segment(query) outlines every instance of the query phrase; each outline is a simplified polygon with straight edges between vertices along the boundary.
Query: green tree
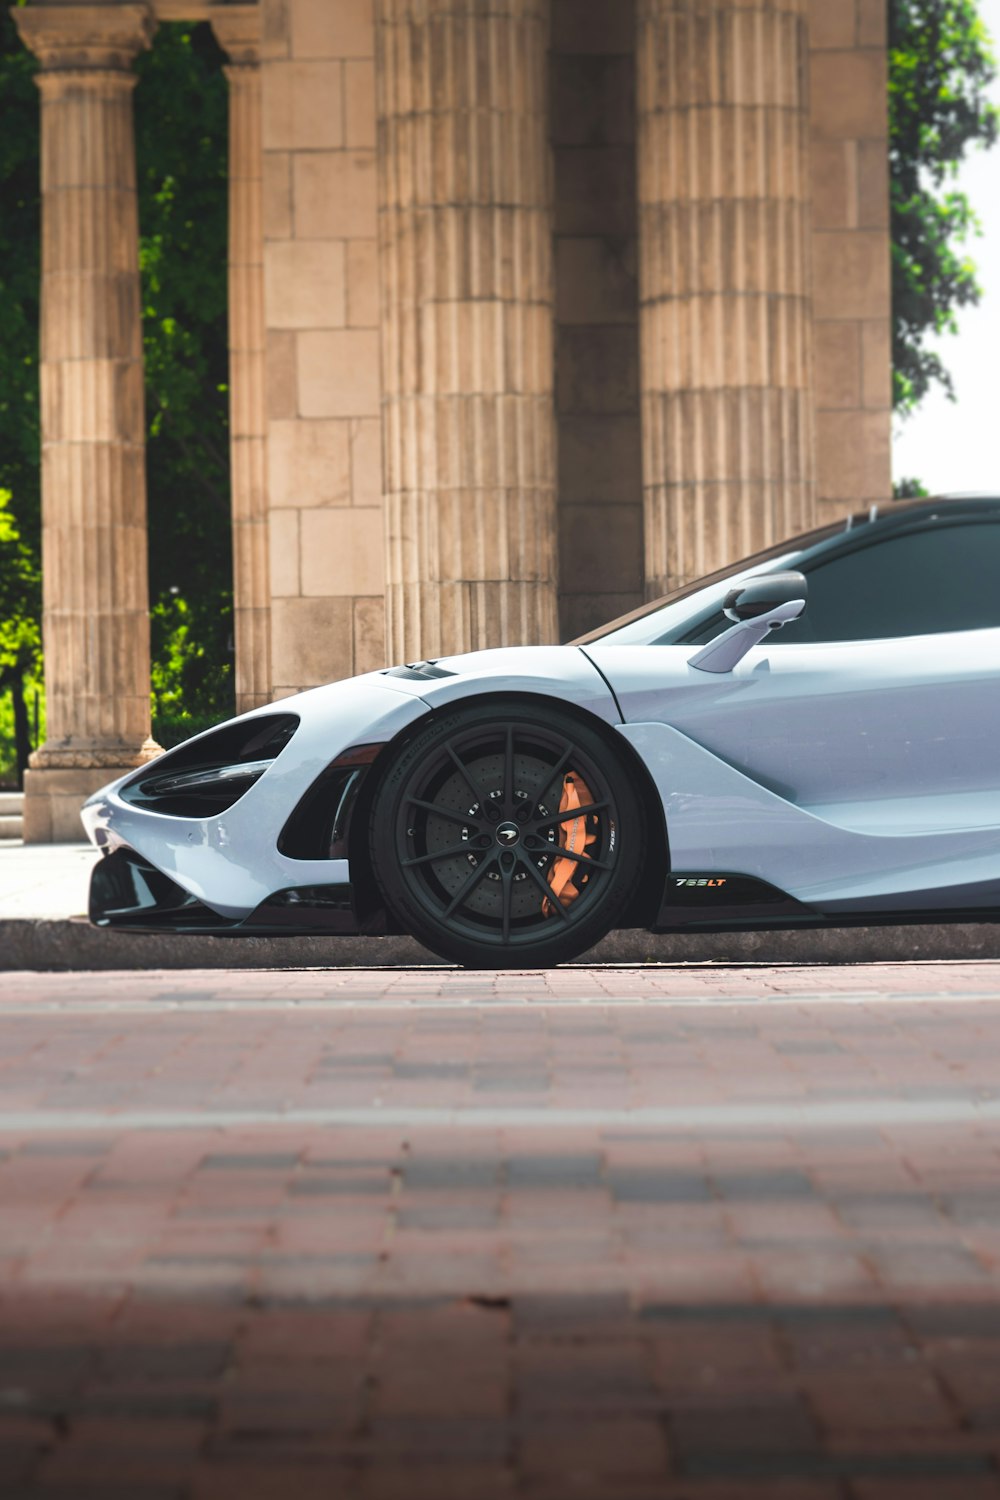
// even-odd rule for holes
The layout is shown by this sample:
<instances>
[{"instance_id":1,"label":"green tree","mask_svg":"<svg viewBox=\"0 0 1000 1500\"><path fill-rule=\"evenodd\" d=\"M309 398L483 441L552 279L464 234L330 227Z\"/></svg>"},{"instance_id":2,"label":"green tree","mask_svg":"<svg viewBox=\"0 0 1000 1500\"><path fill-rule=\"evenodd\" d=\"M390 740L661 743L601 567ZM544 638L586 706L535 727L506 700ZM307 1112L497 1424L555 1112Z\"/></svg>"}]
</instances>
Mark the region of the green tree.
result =
<instances>
[{"instance_id":1,"label":"green tree","mask_svg":"<svg viewBox=\"0 0 1000 1500\"><path fill-rule=\"evenodd\" d=\"M960 162L970 147L995 144L1000 116L986 95L996 71L990 40L974 0L890 0L889 75L894 398L896 409L904 415L912 412L936 381L952 396L952 380L939 355L928 344L935 334L957 331L956 309L978 302L980 294L975 265L964 249L979 224L966 195L954 186Z\"/></svg>"},{"instance_id":2,"label":"green tree","mask_svg":"<svg viewBox=\"0 0 1000 1500\"><path fill-rule=\"evenodd\" d=\"M0 133L0 416L0 487L10 492L6 514L13 518L21 541L37 556L40 530L39 507L40 441L39 437L38 358L40 227L38 122L38 92L34 85L35 61L21 43L5 6L0 9L0 108L4 125ZM27 602L36 617L41 607L37 591ZM4 542L3 566L15 570Z\"/></svg>"},{"instance_id":3,"label":"green tree","mask_svg":"<svg viewBox=\"0 0 1000 1500\"><path fill-rule=\"evenodd\" d=\"M0 108L4 124L0 134L0 380L0 778L20 777L28 753L25 690L40 672L39 470L40 466L38 387L38 290L40 241L38 135L38 95L33 80L37 65L21 44L5 7L0 12Z\"/></svg>"},{"instance_id":4,"label":"green tree","mask_svg":"<svg viewBox=\"0 0 1000 1500\"><path fill-rule=\"evenodd\" d=\"M147 405L147 479L149 511L154 718L220 718L232 713L232 570L229 486L227 304L227 92L220 53L209 26L161 26L152 49L137 60L136 128Z\"/></svg>"},{"instance_id":5,"label":"green tree","mask_svg":"<svg viewBox=\"0 0 1000 1500\"><path fill-rule=\"evenodd\" d=\"M20 784L30 749L26 690L36 688L41 659L37 602L40 585L37 552L22 537L12 510L10 491L0 489L0 775L11 776Z\"/></svg>"}]
</instances>

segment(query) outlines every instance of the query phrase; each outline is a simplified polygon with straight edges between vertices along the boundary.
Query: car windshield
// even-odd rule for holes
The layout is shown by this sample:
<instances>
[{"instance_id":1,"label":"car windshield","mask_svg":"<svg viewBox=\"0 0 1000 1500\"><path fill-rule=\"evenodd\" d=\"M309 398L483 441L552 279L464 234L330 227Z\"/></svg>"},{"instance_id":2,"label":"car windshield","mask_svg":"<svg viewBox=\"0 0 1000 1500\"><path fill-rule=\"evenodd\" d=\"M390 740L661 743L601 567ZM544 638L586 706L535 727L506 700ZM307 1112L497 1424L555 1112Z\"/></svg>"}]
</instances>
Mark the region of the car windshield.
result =
<instances>
[{"instance_id":1,"label":"car windshield","mask_svg":"<svg viewBox=\"0 0 1000 1500\"><path fill-rule=\"evenodd\" d=\"M794 567L804 554L823 542L841 535L854 524L855 517L847 521L843 520L784 541L716 572L689 583L569 643L576 646L599 643L611 645L653 644L667 637L674 639L683 634L685 625L695 623L705 613L721 606L722 601L733 584L760 570L771 572Z\"/></svg>"}]
</instances>

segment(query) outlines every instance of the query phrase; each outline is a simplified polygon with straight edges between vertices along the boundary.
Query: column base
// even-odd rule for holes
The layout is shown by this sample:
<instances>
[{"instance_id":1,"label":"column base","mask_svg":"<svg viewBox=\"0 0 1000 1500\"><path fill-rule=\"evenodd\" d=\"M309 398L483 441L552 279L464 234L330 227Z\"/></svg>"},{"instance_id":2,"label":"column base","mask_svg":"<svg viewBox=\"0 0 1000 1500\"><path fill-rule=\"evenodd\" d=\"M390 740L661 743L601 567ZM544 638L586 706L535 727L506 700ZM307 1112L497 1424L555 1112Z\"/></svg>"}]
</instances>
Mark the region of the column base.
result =
<instances>
[{"instance_id":1,"label":"column base","mask_svg":"<svg viewBox=\"0 0 1000 1500\"><path fill-rule=\"evenodd\" d=\"M57 769L28 769L24 776L23 839L26 844L81 842L85 837L79 811L91 794L136 767L134 763L117 767L88 767Z\"/></svg>"}]
</instances>

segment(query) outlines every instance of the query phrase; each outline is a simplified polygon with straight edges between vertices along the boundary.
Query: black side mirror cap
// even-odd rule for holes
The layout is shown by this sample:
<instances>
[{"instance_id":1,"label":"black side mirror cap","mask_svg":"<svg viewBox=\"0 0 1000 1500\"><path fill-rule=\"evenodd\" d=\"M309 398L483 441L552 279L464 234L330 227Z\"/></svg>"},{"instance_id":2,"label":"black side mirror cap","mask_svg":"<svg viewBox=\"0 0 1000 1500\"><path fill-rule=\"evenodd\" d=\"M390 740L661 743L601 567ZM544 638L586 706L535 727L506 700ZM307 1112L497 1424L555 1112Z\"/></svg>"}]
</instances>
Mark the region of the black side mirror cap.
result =
<instances>
[{"instance_id":1,"label":"black side mirror cap","mask_svg":"<svg viewBox=\"0 0 1000 1500\"><path fill-rule=\"evenodd\" d=\"M786 571L748 579L731 589L725 597L723 609L727 618L736 622L743 622L757 618L795 600L806 600L808 595L808 584L804 575L796 571Z\"/></svg>"}]
</instances>

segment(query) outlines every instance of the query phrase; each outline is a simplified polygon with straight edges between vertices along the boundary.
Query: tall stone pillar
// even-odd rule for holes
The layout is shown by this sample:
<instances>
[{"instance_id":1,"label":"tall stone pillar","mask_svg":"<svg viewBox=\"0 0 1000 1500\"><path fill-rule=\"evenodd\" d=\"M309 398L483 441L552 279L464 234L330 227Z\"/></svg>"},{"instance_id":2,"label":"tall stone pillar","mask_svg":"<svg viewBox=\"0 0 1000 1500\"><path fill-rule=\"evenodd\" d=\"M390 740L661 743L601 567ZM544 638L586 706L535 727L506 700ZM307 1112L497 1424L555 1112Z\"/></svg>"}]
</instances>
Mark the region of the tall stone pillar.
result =
<instances>
[{"instance_id":1,"label":"tall stone pillar","mask_svg":"<svg viewBox=\"0 0 1000 1500\"><path fill-rule=\"evenodd\" d=\"M215 35L231 61L225 70L229 83L229 231L228 274L230 389L230 430L234 592L236 712L244 712L271 700L270 637L270 599L266 470L265 328L262 206L261 84L259 60L260 11L258 5L231 5L213 10L211 17Z\"/></svg>"},{"instance_id":2,"label":"tall stone pillar","mask_svg":"<svg viewBox=\"0 0 1000 1500\"><path fill-rule=\"evenodd\" d=\"M813 514L808 223L809 188L806 0L638 0L637 44L641 358L646 586L650 598L806 526Z\"/></svg>"},{"instance_id":3,"label":"tall stone pillar","mask_svg":"<svg viewBox=\"0 0 1000 1500\"><path fill-rule=\"evenodd\" d=\"M144 435L145 430L131 65L139 49L149 46L155 26L150 5L37 5L12 11L23 41L39 57L42 110L42 281L41 390L43 542L43 632L46 667L47 738L32 757L26 779L25 838L31 842L81 838L78 809L90 792L158 751L150 737L149 635Z\"/></svg>"},{"instance_id":4,"label":"tall stone pillar","mask_svg":"<svg viewBox=\"0 0 1000 1500\"><path fill-rule=\"evenodd\" d=\"M556 555L551 174L546 113L548 0L378 0L376 11L379 206L389 658L397 660L497 645L556 640Z\"/></svg>"}]
</instances>

